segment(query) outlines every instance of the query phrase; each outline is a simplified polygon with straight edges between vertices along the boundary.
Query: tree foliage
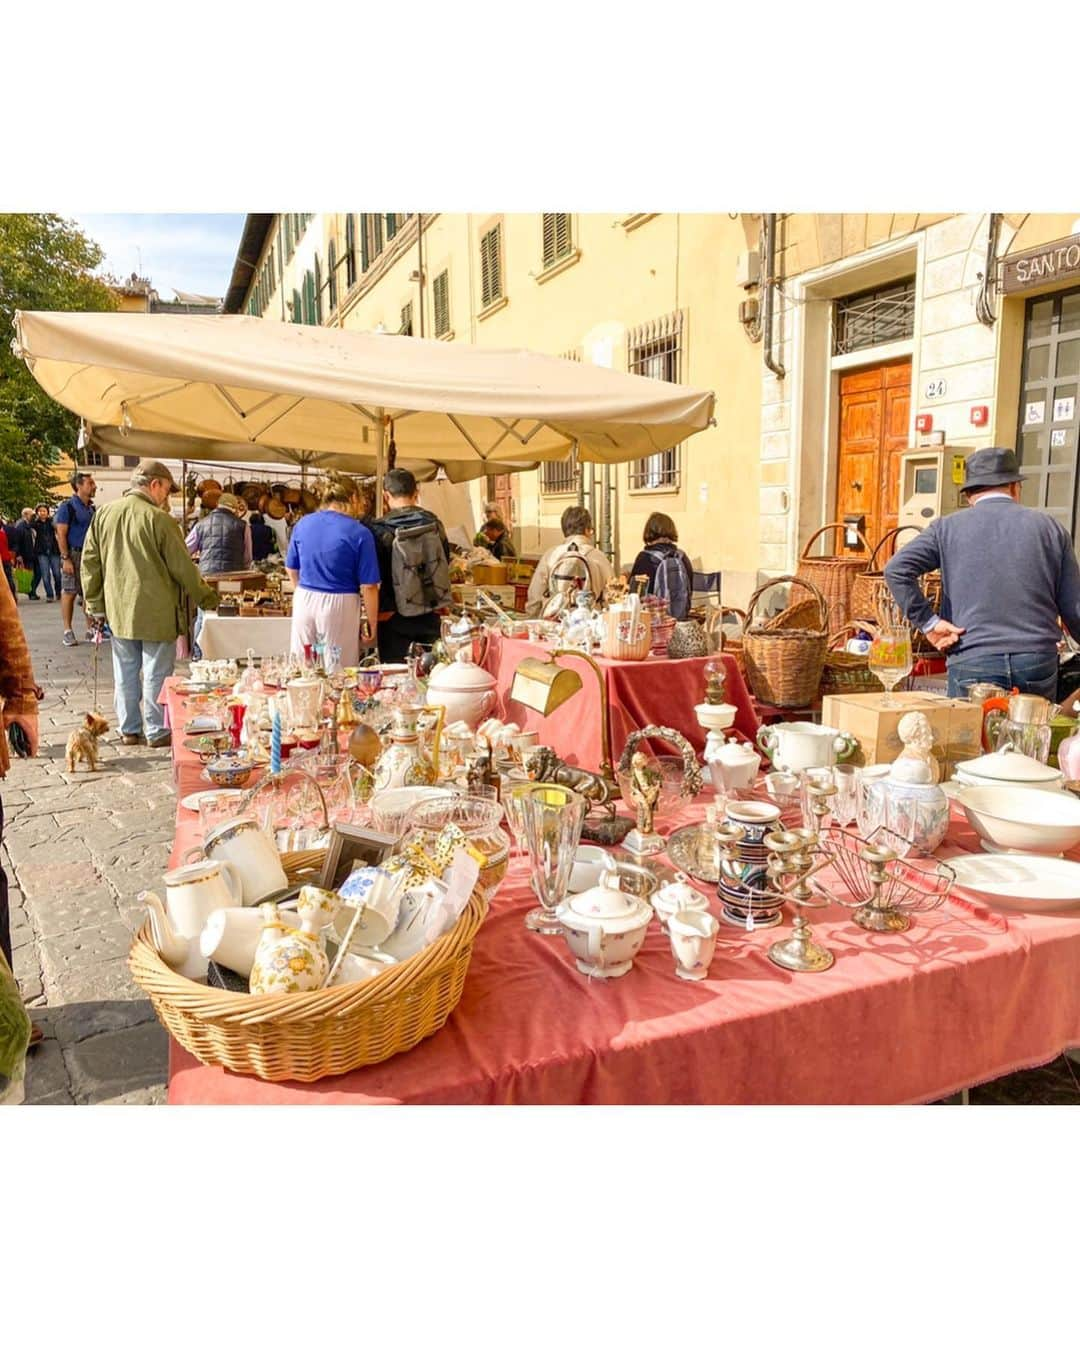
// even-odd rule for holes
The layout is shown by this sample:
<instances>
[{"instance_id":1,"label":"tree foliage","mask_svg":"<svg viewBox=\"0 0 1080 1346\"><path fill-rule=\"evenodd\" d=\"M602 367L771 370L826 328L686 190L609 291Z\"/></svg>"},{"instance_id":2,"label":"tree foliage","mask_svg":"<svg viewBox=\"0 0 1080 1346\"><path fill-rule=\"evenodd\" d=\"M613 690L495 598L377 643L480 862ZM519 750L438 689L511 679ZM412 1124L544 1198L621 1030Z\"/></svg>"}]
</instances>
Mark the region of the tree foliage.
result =
<instances>
[{"instance_id":1,"label":"tree foliage","mask_svg":"<svg viewBox=\"0 0 1080 1346\"><path fill-rule=\"evenodd\" d=\"M77 418L49 397L36 383L23 361L11 352L15 310L58 310L99 311L116 309L116 298L105 282L93 273L103 259L103 250L83 233L74 222L55 214L0 214L0 508L9 515L47 495L52 478L50 470L62 452L74 453L77 436Z\"/></svg>"}]
</instances>

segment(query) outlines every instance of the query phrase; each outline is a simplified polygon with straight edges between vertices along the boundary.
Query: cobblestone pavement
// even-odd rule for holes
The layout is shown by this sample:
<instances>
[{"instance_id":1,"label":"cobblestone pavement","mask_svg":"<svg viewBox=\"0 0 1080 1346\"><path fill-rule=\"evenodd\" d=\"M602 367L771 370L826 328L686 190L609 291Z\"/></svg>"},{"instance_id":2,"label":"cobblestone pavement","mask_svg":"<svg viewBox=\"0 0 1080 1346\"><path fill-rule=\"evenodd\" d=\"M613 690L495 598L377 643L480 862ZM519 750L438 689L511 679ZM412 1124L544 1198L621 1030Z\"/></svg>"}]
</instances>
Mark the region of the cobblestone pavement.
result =
<instances>
[{"instance_id":1,"label":"cobblestone pavement","mask_svg":"<svg viewBox=\"0 0 1080 1346\"><path fill-rule=\"evenodd\" d=\"M164 1102L168 1041L148 1001L129 976L125 955L143 912L134 899L143 888L157 888L171 848L176 809L168 750L120 745L112 705L111 660L107 643L100 647L98 700L113 728L102 742L99 773L92 774L82 765L69 777L64 759L67 736L93 706L93 646L63 647L59 604L20 598L19 607L30 644L36 677L46 692L40 710L41 743L37 759L15 762L2 788L5 816L3 864L11 883L14 970L34 1020L47 1038L27 1059L26 1103L155 1103ZM82 630L81 612L76 608L76 634Z\"/></svg>"},{"instance_id":2,"label":"cobblestone pavement","mask_svg":"<svg viewBox=\"0 0 1080 1346\"><path fill-rule=\"evenodd\" d=\"M100 773L65 774L66 737L93 705L93 646L62 647L59 605L20 599L20 611L31 646L35 673L47 696L41 707L41 755L30 761L15 761L2 789L6 821L3 863L10 880L15 971L25 998L47 1040L28 1057L26 1103L159 1103L165 1100L168 1040L146 999L132 981L125 962L131 936L143 917L135 896L146 887L158 888L171 849L176 808L168 750L122 747L114 731L102 742ZM1080 1104L1080 1067L1063 1056L1043 1068L1021 1072L969 1091L971 1104ZM106 643L99 656L99 703L113 726L111 661Z\"/></svg>"}]
</instances>

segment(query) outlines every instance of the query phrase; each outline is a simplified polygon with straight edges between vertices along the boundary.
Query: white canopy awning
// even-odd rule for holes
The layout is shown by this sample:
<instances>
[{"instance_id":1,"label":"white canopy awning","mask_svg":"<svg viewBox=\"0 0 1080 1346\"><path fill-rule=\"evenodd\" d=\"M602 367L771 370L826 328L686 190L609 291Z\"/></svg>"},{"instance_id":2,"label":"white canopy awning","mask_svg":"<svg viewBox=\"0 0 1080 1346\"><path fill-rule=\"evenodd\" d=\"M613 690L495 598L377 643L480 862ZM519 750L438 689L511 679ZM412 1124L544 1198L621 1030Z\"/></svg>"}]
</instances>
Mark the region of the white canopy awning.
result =
<instances>
[{"instance_id":1,"label":"white canopy awning","mask_svg":"<svg viewBox=\"0 0 1080 1346\"><path fill-rule=\"evenodd\" d=\"M626 462L673 446L711 423L713 393L541 354L224 315L203 316L60 312L17 312L16 348L45 392L91 425L215 442L233 448L242 444L269 450L267 462L291 454L325 454L367 458L382 468L387 434L392 432L401 465L414 461L443 466L452 479L520 469L541 460L566 459L576 442L581 461Z\"/></svg>"}]
</instances>

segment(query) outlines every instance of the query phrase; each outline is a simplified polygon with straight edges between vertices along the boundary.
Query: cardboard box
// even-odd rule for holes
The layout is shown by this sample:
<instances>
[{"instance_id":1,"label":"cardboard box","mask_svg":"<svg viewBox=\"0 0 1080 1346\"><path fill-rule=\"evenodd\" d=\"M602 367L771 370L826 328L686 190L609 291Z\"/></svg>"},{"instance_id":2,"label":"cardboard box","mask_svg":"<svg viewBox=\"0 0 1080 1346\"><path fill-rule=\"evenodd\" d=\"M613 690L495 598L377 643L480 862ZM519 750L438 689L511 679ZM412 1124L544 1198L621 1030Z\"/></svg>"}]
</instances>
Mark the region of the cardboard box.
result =
<instances>
[{"instance_id":1,"label":"cardboard box","mask_svg":"<svg viewBox=\"0 0 1080 1346\"><path fill-rule=\"evenodd\" d=\"M921 710L927 717L935 738L935 754L943 764L950 765L982 755L982 706L964 699L954 699L923 692L895 693L896 708L883 708L884 693L827 695L822 702L822 723L837 730L850 732L860 745L850 761L861 766L893 762L903 747L896 730L899 721L908 711Z\"/></svg>"}]
</instances>

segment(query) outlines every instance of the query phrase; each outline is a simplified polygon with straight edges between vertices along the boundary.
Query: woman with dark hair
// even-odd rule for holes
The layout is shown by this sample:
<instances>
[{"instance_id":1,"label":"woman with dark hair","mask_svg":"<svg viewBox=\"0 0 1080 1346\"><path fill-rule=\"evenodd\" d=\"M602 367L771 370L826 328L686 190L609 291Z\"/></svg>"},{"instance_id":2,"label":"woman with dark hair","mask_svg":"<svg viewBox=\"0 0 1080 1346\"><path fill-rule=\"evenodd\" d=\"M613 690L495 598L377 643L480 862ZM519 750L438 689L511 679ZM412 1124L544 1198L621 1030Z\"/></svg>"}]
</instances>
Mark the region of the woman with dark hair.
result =
<instances>
[{"instance_id":1,"label":"woman with dark hair","mask_svg":"<svg viewBox=\"0 0 1080 1346\"><path fill-rule=\"evenodd\" d=\"M252 557L255 562L264 560L277 550L277 540L274 530L267 524L261 511L256 510L251 513L248 521L250 526L252 543Z\"/></svg>"},{"instance_id":2,"label":"woman with dark hair","mask_svg":"<svg viewBox=\"0 0 1080 1346\"><path fill-rule=\"evenodd\" d=\"M678 535L675 523L669 516L656 511L648 517L643 532L644 549L637 555L629 573L632 592L638 577L644 576L647 582L644 592L667 599L671 615L679 620L689 615L693 588L693 567L687 554L677 546Z\"/></svg>"}]
</instances>

